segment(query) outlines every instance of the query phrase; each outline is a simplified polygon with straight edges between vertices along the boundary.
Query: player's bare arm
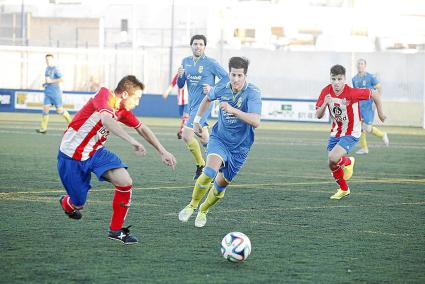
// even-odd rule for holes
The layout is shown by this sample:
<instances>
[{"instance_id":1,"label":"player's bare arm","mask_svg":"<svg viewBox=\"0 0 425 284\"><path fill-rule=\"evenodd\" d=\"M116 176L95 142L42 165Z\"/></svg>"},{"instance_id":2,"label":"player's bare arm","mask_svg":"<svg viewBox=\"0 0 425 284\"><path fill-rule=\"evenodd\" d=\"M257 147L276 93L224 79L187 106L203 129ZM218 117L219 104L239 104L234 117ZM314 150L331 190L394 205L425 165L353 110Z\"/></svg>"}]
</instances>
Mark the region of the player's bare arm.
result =
<instances>
[{"instance_id":1,"label":"player's bare arm","mask_svg":"<svg viewBox=\"0 0 425 284\"><path fill-rule=\"evenodd\" d=\"M386 120L386 115L384 114L382 104L381 95L378 91L374 90L372 90L372 92L371 96L376 106L377 111L379 119L383 122Z\"/></svg>"},{"instance_id":2,"label":"player's bare arm","mask_svg":"<svg viewBox=\"0 0 425 284\"><path fill-rule=\"evenodd\" d=\"M259 114L255 113L250 113L244 112L238 109L233 107L226 102L221 102L220 105L220 109L225 112L232 114L237 117L241 120L257 129L260 125L261 117Z\"/></svg>"},{"instance_id":3,"label":"player's bare arm","mask_svg":"<svg viewBox=\"0 0 425 284\"><path fill-rule=\"evenodd\" d=\"M211 100L208 98L210 97L205 96L200 105L194 120L194 124L193 122L194 127L193 129L195 134L200 137L202 136L202 128L199 123L201 118L204 114L209 108L211 103Z\"/></svg>"},{"instance_id":4,"label":"player's bare arm","mask_svg":"<svg viewBox=\"0 0 425 284\"><path fill-rule=\"evenodd\" d=\"M324 116L326 109L328 105L331 101L331 95L329 94L325 96L325 98L324 102L316 111L316 116L319 120L320 119Z\"/></svg>"},{"instance_id":5,"label":"player's bare arm","mask_svg":"<svg viewBox=\"0 0 425 284\"><path fill-rule=\"evenodd\" d=\"M157 150L162 159L163 163L175 169L176 161L175 157L165 149L156 136L150 129L149 127L143 124L141 126L136 129L136 130L140 136L141 136L150 144Z\"/></svg>"},{"instance_id":6,"label":"player's bare arm","mask_svg":"<svg viewBox=\"0 0 425 284\"><path fill-rule=\"evenodd\" d=\"M101 115L102 124L110 131L117 136L126 141L133 146L135 151L138 155L142 156L146 155L146 150L142 144L141 144L124 130L112 116L109 112L103 112L99 115Z\"/></svg>"}]
</instances>

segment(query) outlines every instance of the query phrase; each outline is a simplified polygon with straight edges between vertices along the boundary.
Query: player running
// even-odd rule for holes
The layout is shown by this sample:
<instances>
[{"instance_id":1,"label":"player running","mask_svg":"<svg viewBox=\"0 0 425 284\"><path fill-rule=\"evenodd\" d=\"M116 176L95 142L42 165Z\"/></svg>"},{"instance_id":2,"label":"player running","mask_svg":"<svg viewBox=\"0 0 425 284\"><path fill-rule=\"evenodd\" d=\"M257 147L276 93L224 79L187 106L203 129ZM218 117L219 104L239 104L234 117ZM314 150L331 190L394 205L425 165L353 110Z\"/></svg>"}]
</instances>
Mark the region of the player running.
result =
<instances>
[{"instance_id":1,"label":"player running","mask_svg":"<svg viewBox=\"0 0 425 284\"><path fill-rule=\"evenodd\" d=\"M205 35L195 35L191 38L190 43L192 50L192 56L184 58L181 65L178 70L178 76L177 84L179 88L182 88L186 82L189 96L189 118L186 122L182 135L183 139L194 158L197 167L194 177L195 181L202 172L202 170L205 165L205 161L202 155L201 149L197 140L194 136L193 125L193 121L201 102L205 96L215 84L215 79L227 78L227 72L213 59L208 57L204 54L207 41ZM199 138L200 143L206 148L209 138L209 134L207 130L207 119L210 113L210 109L205 111L199 123L204 130Z\"/></svg>"},{"instance_id":2,"label":"player running","mask_svg":"<svg viewBox=\"0 0 425 284\"><path fill-rule=\"evenodd\" d=\"M359 102L363 100L369 100L371 97L376 106L379 118L383 123L386 118L383 112L380 94L376 90L352 88L345 84L346 80L345 76L346 72L344 67L340 65L335 65L330 70L330 78L331 84L327 85L322 91L316 103L316 117L320 119L324 116L326 109L328 109L332 120L331 134L328 140L327 151L328 149L328 164L333 176L340 187L335 194L330 197L332 199L340 199L350 194L350 190L346 181L352 177L355 160L353 157L344 156L352 150L359 140L361 132L360 113Z\"/></svg>"},{"instance_id":3,"label":"player running","mask_svg":"<svg viewBox=\"0 0 425 284\"><path fill-rule=\"evenodd\" d=\"M246 81L249 62L245 57L232 57L229 61L229 83L219 84L211 90L203 100L194 119L194 132L201 136L205 130L201 123L203 116L208 110L212 101L218 100L220 104L219 116L217 122L212 129L211 136L208 146L208 153L206 166L195 184L192 194L192 200L179 214L179 220L186 223L199 204L204 195L209 191L207 197L200 207L195 222L196 227L204 227L207 220L206 216L210 207L223 198L227 187L238 173L244 164L254 140L254 129L260 126L261 108L262 104L260 90ZM210 190L212 180L214 182Z\"/></svg>"},{"instance_id":4,"label":"player running","mask_svg":"<svg viewBox=\"0 0 425 284\"><path fill-rule=\"evenodd\" d=\"M360 139L360 144L361 148L355 154L368 154L369 151L366 139L366 133L370 133L377 137L381 138L386 146L390 145L389 144L389 139L387 133L380 130L373 125L375 110L372 99L360 101L360 106L362 121L362 131ZM375 76L367 72L366 71L366 59L359 59L357 62L358 75L357 73L352 79L352 84L354 88L360 88L377 89L379 93L382 93L381 89L381 85Z\"/></svg>"},{"instance_id":5,"label":"player running","mask_svg":"<svg viewBox=\"0 0 425 284\"><path fill-rule=\"evenodd\" d=\"M108 181L114 185L115 191L112 203L113 210L108 237L114 240L118 240L125 244L134 244L139 241L130 234L128 228L123 227L124 222L130 206L133 182L127 170L127 165L122 162L118 156L105 148L104 143L112 132L132 146L137 156L146 156L146 148L126 132L117 121L135 129L137 133L141 136L157 150L164 164L174 169L176 164L175 157L164 148L150 129L139 121L131 111L138 105L145 86L133 75L122 78L114 91L102 87L95 96L89 100L75 116L63 136L58 155L58 172L67 195L61 197L60 204L67 215L73 219L81 219L82 216L80 212L86 202L87 194L91 187L90 181L92 171L100 181Z\"/></svg>"}]
</instances>

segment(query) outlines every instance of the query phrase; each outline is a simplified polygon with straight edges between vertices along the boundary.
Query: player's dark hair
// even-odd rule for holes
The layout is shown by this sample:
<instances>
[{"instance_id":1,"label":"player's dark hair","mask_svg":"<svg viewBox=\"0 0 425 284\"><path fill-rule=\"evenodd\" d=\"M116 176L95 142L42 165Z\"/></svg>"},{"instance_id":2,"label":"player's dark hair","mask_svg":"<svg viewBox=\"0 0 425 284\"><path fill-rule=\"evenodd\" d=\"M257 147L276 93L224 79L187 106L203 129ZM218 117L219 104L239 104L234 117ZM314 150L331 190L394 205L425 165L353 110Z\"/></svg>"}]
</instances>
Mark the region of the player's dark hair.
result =
<instances>
[{"instance_id":1,"label":"player's dark hair","mask_svg":"<svg viewBox=\"0 0 425 284\"><path fill-rule=\"evenodd\" d=\"M198 34L193 36L192 37L190 41L190 45L192 45L194 40L203 40L204 42L205 47L207 44L207 38L203 35Z\"/></svg>"},{"instance_id":2,"label":"player's dark hair","mask_svg":"<svg viewBox=\"0 0 425 284\"><path fill-rule=\"evenodd\" d=\"M53 54L47 54L46 53L45 58L50 57L54 58L52 57L54 57Z\"/></svg>"},{"instance_id":3,"label":"player's dark hair","mask_svg":"<svg viewBox=\"0 0 425 284\"><path fill-rule=\"evenodd\" d=\"M131 94L137 89L139 89L144 90L145 86L142 82L137 79L134 75L128 75L124 77L123 77L118 84L114 92L119 94L125 92L123 91L127 91L130 95Z\"/></svg>"},{"instance_id":4,"label":"player's dark hair","mask_svg":"<svg viewBox=\"0 0 425 284\"><path fill-rule=\"evenodd\" d=\"M344 67L341 65L336 65L332 66L330 70L330 74L334 76L339 75L344 75L344 76L346 75L346 71Z\"/></svg>"},{"instance_id":5,"label":"player's dark hair","mask_svg":"<svg viewBox=\"0 0 425 284\"><path fill-rule=\"evenodd\" d=\"M248 70L249 62L249 61L247 58L243 57L234 57L230 58L228 66L229 68L229 73L231 69L231 68L240 69L244 69L244 74L246 75Z\"/></svg>"}]
</instances>

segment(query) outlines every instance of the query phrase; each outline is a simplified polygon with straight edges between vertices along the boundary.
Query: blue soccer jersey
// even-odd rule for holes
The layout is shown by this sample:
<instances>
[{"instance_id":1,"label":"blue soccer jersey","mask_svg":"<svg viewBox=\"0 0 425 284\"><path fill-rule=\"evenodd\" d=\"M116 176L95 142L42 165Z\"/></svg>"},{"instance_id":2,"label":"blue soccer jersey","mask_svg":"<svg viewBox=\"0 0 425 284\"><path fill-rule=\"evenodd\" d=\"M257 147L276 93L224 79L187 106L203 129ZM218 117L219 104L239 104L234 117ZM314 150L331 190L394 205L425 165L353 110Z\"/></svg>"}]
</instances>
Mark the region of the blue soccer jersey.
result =
<instances>
[{"instance_id":1,"label":"blue soccer jersey","mask_svg":"<svg viewBox=\"0 0 425 284\"><path fill-rule=\"evenodd\" d=\"M235 153L247 153L254 141L254 127L250 125L231 114L224 112L220 108L217 122L212 129L211 135L211 139L217 138L225 145L230 152ZM236 94L233 93L230 82L226 84L220 84L210 91L208 96L211 101L217 100L220 102L226 102L233 107L247 113L256 113L261 115L261 108L262 106L260 90L252 84L246 83L242 90Z\"/></svg>"},{"instance_id":2,"label":"blue soccer jersey","mask_svg":"<svg viewBox=\"0 0 425 284\"><path fill-rule=\"evenodd\" d=\"M63 75L62 74L56 66L50 66L52 67L47 67L45 71L45 77L49 77L52 79L58 79L62 78ZM45 83L45 94L48 95L52 95L61 94L61 91L58 83Z\"/></svg>"},{"instance_id":3,"label":"blue soccer jersey","mask_svg":"<svg viewBox=\"0 0 425 284\"><path fill-rule=\"evenodd\" d=\"M184 58L182 62L182 65L185 70L184 76L178 78L177 83L179 88L183 87L186 82L187 86L189 98L189 113L192 114L192 113L196 114L200 104L205 96L203 89L203 85L206 84L213 86L215 85L216 78L220 79L224 78L228 78L227 73L218 63L217 61L204 55L195 61L193 57L191 56Z\"/></svg>"},{"instance_id":4,"label":"blue soccer jersey","mask_svg":"<svg viewBox=\"0 0 425 284\"><path fill-rule=\"evenodd\" d=\"M352 84L354 88L362 88L373 89L379 82L375 76L371 74L366 72L362 77L358 74L352 78ZM364 100L360 101L360 109L363 121L367 124L372 124L374 119L374 114L373 101L374 100L370 99L368 100Z\"/></svg>"}]
</instances>

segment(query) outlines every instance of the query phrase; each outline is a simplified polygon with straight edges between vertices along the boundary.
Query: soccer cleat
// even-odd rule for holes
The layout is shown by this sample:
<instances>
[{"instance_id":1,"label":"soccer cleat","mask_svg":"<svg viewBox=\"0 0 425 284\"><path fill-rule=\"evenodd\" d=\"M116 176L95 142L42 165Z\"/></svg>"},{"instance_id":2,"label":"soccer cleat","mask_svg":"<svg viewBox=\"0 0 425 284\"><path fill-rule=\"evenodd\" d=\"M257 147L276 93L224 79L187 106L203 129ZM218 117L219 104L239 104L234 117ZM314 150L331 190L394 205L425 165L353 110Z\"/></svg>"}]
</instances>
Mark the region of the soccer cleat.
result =
<instances>
[{"instance_id":1,"label":"soccer cleat","mask_svg":"<svg viewBox=\"0 0 425 284\"><path fill-rule=\"evenodd\" d=\"M206 215L208 214L200 211L199 211L196 217L195 222L195 227L202 228L200 227L204 227L207 221Z\"/></svg>"},{"instance_id":2,"label":"soccer cleat","mask_svg":"<svg viewBox=\"0 0 425 284\"><path fill-rule=\"evenodd\" d=\"M187 222L191 216L194 212L195 208L193 207L189 204L183 209L179 212L179 220L182 222Z\"/></svg>"},{"instance_id":3,"label":"soccer cleat","mask_svg":"<svg viewBox=\"0 0 425 284\"><path fill-rule=\"evenodd\" d=\"M129 245L133 244L137 244L138 242L137 238L134 237L130 235L130 233L129 228L132 226L127 226L129 227L125 227L120 230L109 230L108 237L110 239L120 241L124 244Z\"/></svg>"},{"instance_id":4,"label":"soccer cleat","mask_svg":"<svg viewBox=\"0 0 425 284\"><path fill-rule=\"evenodd\" d=\"M338 200L343 198L349 195L350 195L350 189L349 189L346 191L344 191L340 189L338 189L336 193L329 198L332 199Z\"/></svg>"},{"instance_id":5,"label":"soccer cleat","mask_svg":"<svg viewBox=\"0 0 425 284\"><path fill-rule=\"evenodd\" d=\"M359 149L357 152L356 150L356 154L363 155L368 154L368 149L364 149L363 148Z\"/></svg>"},{"instance_id":6,"label":"soccer cleat","mask_svg":"<svg viewBox=\"0 0 425 284\"><path fill-rule=\"evenodd\" d=\"M78 211L80 210L74 210L73 212L69 213L64 210L64 212L69 218L73 219L78 220L82 218L82 214ZM60 200L59 200L61 208L63 209L62 205L62 201L65 197L66 196L61 196Z\"/></svg>"},{"instance_id":7,"label":"soccer cleat","mask_svg":"<svg viewBox=\"0 0 425 284\"><path fill-rule=\"evenodd\" d=\"M180 130L177 134L177 138L180 139L182 139L182 134Z\"/></svg>"},{"instance_id":8,"label":"soccer cleat","mask_svg":"<svg viewBox=\"0 0 425 284\"><path fill-rule=\"evenodd\" d=\"M204 166L198 166L197 164L197 168L195 174L193 178L193 180L197 180L198 178L202 173Z\"/></svg>"},{"instance_id":9,"label":"soccer cleat","mask_svg":"<svg viewBox=\"0 0 425 284\"><path fill-rule=\"evenodd\" d=\"M389 145L389 139L387 133L385 132L383 137L382 138L385 145L386 146L388 147Z\"/></svg>"},{"instance_id":10,"label":"soccer cleat","mask_svg":"<svg viewBox=\"0 0 425 284\"><path fill-rule=\"evenodd\" d=\"M36 132L42 134L46 134L47 133L47 129L36 129Z\"/></svg>"},{"instance_id":11,"label":"soccer cleat","mask_svg":"<svg viewBox=\"0 0 425 284\"><path fill-rule=\"evenodd\" d=\"M355 162L355 158L353 157L349 157L350 161L351 159L351 164L343 167L344 177L345 180L349 180L352 177L353 173L354 166Z\"/></svg>"}]
</instances>

